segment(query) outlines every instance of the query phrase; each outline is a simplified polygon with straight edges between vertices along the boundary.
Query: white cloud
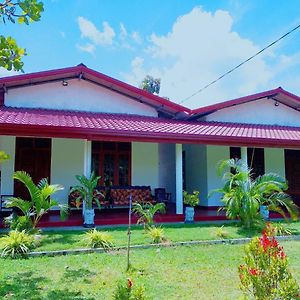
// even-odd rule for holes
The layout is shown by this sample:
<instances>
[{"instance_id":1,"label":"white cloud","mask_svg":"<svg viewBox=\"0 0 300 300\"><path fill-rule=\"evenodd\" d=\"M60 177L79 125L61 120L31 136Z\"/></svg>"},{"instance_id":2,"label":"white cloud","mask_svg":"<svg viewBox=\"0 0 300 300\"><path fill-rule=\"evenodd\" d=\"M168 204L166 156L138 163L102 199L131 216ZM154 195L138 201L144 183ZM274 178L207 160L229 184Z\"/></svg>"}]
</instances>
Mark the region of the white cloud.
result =
<instances>
[{"instance_id":1,"label":"white cloud","mask_svg":"<svg viewBox=\"0 0 300 300\"><path fill-rule=\"evenodd\" d=\"M248 39L242 37L232 29L234 19L227 11L219 10L213 13L205 11L200 7L195 7L191 12L178 18L168 33L160 36L154 33L150 38L150 45L145 49L144 60L147 64L140 63L142 58L135 58L132 64L132 71L128 74L123 74L124 78L132 84L138 85L146 74L161 78L162 82L160 95L167 96L174 101L179 102L192 94L230 69L260 50L260 47ZM271 51L264 53L191 99L183 104L193 108L233 98L263 90L267 87L273 88L271 80L274 75L272 68L266 63L267 59L277 60Z\"/></svg>"},{"instance_id":2,"label":"white cloud","mask_svg":"<svg viewBox=\"0 0 300 300\"><path fill-rule=\"evenodd\" d=\"M85 18L80 16L78 19L79 28L81 33L81 37L89 39L91 42L97 45L111 45L115 36L115 34L114 29L107 23L109 22L104 22L102 23L103 27L103 31L98 30L96 26L89 20Z\"/></svg>"},{"instance_id":3,"label":"white cloud","mask_svg":"<svg viewBox=\"0 0 300 300\"><path fill-rule=\"evenodd\" d=\"M76 47L80 50L84 52L91 53L89 54L94 54L94 53L96 49L95 45L91 44L92 43L88 43L84 45L77 44Z\"/></svg>"},{"instance_id":4,"label":"white cloud","mask_svg":"<svg viewBox=\"0 0 300 300\"><path fill-rule=\"evenodd\" d=\"M133 31L135 32L132 32L131 37L134 42L138 44L142 44L142 39L140 35L137 31Z\"/></svg>"},{"instance_id":5,"label":"white cloud","mask_svg":"<svg viewBox=\"0 0 300 300\"><path fill-rule=\"evenodd\" d=\"M120 23L120 39L123 40L127 37L128 34L126 29L123 23Z\"/></svg>"}]
</instances>

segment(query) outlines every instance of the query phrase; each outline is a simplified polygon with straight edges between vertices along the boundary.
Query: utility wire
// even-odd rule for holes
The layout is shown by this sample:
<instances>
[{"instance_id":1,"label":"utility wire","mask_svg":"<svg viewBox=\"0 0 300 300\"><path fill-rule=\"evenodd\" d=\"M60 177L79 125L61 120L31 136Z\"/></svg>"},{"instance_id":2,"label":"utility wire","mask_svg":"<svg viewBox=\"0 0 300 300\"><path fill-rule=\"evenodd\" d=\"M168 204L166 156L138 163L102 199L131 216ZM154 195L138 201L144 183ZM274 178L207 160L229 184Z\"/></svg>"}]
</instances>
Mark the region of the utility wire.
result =
<instances>
[{"instance_id":1,"label":"utility wire","mask_svg":"<svg viewBox=\"0 0 300 300\"><path fill-rule=\"evenodd\" d=\"M299 28L300 28L300 24L295 27L265 47L247 59L228 71L219 77L203 87L188 97L179 102L179 104L181 104L186 101L190 99L201 92L217 82L240 67L254 58L264 51L272 46L290 34Z\"/></svg>"}]
</instances>

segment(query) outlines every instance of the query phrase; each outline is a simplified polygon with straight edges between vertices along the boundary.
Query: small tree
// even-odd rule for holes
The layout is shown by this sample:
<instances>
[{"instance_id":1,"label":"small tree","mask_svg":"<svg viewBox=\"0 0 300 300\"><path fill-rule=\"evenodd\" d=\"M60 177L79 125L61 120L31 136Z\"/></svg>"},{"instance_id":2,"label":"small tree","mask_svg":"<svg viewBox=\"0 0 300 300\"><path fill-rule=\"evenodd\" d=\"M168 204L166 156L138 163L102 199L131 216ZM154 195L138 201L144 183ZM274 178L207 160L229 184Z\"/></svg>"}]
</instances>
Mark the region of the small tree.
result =
<instances>
[{"instance_id":1,"label":"small tree","mask_svg":"<svg viewBox=\"0 0 300 300\"><path fill-rule=\"evenodd\" d=\"M11 157L3 151L0 151L0 163L4 161L9 159Z\"/></svg>"},{"instance_id":2,"label":"small tree","mask_svg":"<svg viewBox=\"0 0 300 300\"><path fill-rule=\"evenodd\" d=\"M166 209L165 204L163 203L157 203L154 205L150 203L140 204L142 203L134 203L132 211L134 213L139 216L137 223L141 223L143 224L145 229L147 228L145 227L151 227L154 223L154 218L155 214L159 212L161 213L165 213Z\"/></svg>"},{"instance_id":3,"label":"small tree","mask_svg":"<svg viewBox=\"0 0 300 300\"><path fill-rule=\"evenodd\" d=\"M44 214L45 214L52 208L56 207L60 208L60 213L63 220L67 214L67 207L59 204L57 201L52 199L52 195L58 191L63 189L63 186L55 184L50 186L46 178L40 180L37 186L33 181L30 175L24 171L18 171L14 173L13 178L23 183L29 192L30 198L24 199L17 197L12 197L7 200L5 204L7 208L16 208L20 210L23 214L19 220L24 223L33 229L37 227L38 223ZM18 227L18 221L13 220L14 224Z\"/></svg>"},{"instance_id":4,"label":"small tree","mask_svg":"<svg viewBox=\"0 0 300 300\"><path fill-rule=\"evenodd\" d=\"M226 211L226 216L230 219L239 219L244 227L248 228L253 226L262 220L259 211L261 205L266 205L269 209L277 212L286 217L285 210L287 210L293 220L298 218L298 207L285 192L288 188L288 186L285 179L278 175L273 173L265 174L254 179L252 176L250 169L245 168L240 160L229 159L220 162L218 168L218 173L223 175L223 179L225 182L223 187L214 191L222 194L222 201L225 205L219 209Z\"/></svg>"},{"instance_id":5,"label":"small tree","mask_svg":"<svg viewBox=\"0 0 300 300\"><path fill-rule=\"evenodd\" d=\"M30 21L31 22L39 21L41 17L41 12L43 12L43 3L36 0L20 0L16 1L10 0L2 0L0 3L0 17L4 23L7 21L14 23L17 21L20 24L26 23L28 26ZM16 40L9 36L7 37L0 35L0 67L3 67L8 70L13 70L18 71L22 70L23 66L22 57L26 54L26 50L18 46Z\"/></svg>"},{"instance_id":6,"label":"small tree","mask_svg":"<svg viewBox=\"0 0 300 300\"><path fill-rule=\"evenodd\" d=\"M251 299L264 300L286 300L299 299L300 295L300 289L288 268L288 259L284 251L282 246L279 245L273 234L273 230L265 230L260 238L255 238L246 246L245 251L244 264L240 265L238 269L241 284L240 287L247 298L248 295Z\"/></svg>"},{"instance_id":7,"label":"small tree","mask_svg":"<svg viewBox=\"0 0 300 300\"><path fill-rule=\"evenodd\" d=\"M144 90L148 91L148 92L153 94L154 93L159 94L160 89L161 79L158 78L156 79L153 77L149 75L147 75L143 80L140 85L140 88Z\"/></svg>"}]
</instances>

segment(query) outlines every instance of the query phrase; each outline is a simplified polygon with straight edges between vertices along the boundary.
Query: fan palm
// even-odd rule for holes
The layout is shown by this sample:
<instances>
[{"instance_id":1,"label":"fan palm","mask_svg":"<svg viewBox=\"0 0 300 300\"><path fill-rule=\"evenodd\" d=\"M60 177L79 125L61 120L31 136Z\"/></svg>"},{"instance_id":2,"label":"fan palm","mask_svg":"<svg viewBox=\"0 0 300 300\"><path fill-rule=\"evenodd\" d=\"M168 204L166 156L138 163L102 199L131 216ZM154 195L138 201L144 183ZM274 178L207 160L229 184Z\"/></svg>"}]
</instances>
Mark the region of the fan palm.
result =
<instances>
[{"instance_id":1,"label":"fan palm","mask_svg":"<svg viewBox=\"0 0 300 300\"><path fill-rule=\"evenodd\" d=\"M298 208L289 196L285 192L288 188L286 180L277 174L271 173L265 174L254 179L252 177L251 170L242 165L241 160L228 159L228 160L221 161L218 167L218 173L223 175L223 179L225 182L223 188L214 191L222 194L222 201L225 205L219 209L221 210L225 209L228 219L240 219L242 225L248 228L256 224L256 222L261 221L261 217L259 211L261 205L266 205L270 211L274 211L279 212L282 216L286 218L285 210L288 212L292 219L297 219L298 213Z\"/></svg>"},{"instance_id":2,"label":"fan palm","mask_svg":"<svg viewBox=\"0 0 300 300\"><path fill-rule=\"evenodd\" d=\"M139 218L137 222L138 224L142 223L144 224L144 228L152 226L154 223L154 217L157 212L164 213L166 212L166 208L164 203L157 203L154 205L150 203L147 203L143 204L136 202L138 203L134 203L132 210L133 213L137 214Z\"/></svg>"},{"instance_id":3,"label":"fan palm","mask_svg":"<svg viewBox=\"0 0 300 300\"><path fill-rule=\"evenodd\" d=\"M42 216L48 212L52 208L56 207L60 208L60 213L62 218L65 218L67 214L67 207L59 204L57 201L52 199L51 196L58 191L62 190L63 186L57 184L49 185L48 180L45 178L40 180L37 186L33 181L30 175L24 171L18 171L14 173L13 178L23 183L27 189L29 193L29 199L23 199L19 197L12 197L7 200L5 204L7 208L18 208L28 220L28 222L32 224L32 228L35 229Z\"/></svg>"}]
</instances>

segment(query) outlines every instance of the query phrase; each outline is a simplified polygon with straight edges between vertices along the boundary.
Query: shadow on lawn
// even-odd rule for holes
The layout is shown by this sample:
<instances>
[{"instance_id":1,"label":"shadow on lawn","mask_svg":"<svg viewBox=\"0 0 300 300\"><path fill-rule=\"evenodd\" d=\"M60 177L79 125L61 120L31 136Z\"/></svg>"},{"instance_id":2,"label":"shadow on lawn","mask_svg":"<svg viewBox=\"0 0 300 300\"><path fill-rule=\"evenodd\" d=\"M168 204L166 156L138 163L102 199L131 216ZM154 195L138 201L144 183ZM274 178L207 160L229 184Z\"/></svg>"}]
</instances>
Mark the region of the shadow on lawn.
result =
<instances>
[{"instance_id":1,"label":"shadow on lawn","mask_svg":"<svg viewBox=\"0 0 300 300\"><path fill-rule=\"evenodd\" d=\"M67 269L64 274L63 277L67 280L72 280L70 281L78 280L83 281L83 282L88 284L91 283L89 277L95 276L96 274L95 272L91 272L90 270L82 268L78 268L80 269Z\"/></svg>"},{"instance_id":2,"label":"shadow on lawn","mask_svg":"<svg viewBox=\"0 0 300 300\"><path fill-rule=\"evenodd\" d=\"M47 232L43 233L43 238L41 242L41 244L42 246L51 244L56 243L58 243L64 245L69 245L78 242L81 238L81 234L82 236L83 232L76 232L76 234L73 234L75 233L71 231L67 232L61 231L63 232L56 232L49 234Z\"/></svg>"},{"instance_id":3,"label":"shadow on lawn","mask_svg":"<svg viewBox=\"0 0 300 300\"><path fill-rule=\"evenodd\" d=\"M58 300L56 299L65 300L96 300L93 298L89 298L82 296L82 293L77 291L59 290L51 290L48 292L43 292L45 283L51 287L51 282L46 278L42 276L35 276L33 272L22 272L24 273L19 273L13 276L6 276L4 279L0 280L0 298L4 299L25 300L23 299L40 300L44 299L51 300Z\"/></svg>"}]
</instances>

